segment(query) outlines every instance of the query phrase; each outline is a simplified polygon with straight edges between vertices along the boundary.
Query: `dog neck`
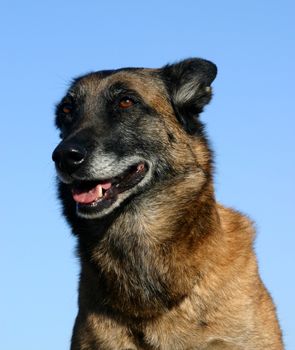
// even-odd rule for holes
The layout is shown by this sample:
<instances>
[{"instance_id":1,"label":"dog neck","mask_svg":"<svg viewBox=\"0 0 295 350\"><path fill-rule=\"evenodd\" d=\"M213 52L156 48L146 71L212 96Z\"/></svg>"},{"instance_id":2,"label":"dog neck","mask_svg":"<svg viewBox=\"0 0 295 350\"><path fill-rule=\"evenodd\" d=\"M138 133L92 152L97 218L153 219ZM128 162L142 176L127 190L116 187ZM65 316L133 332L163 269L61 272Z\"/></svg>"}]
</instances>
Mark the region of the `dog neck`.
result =
<instances>
[{"instance_id":1,"label":"dog neck","mask_svg":"<svg viewBox=\"0 0 295 350\"><path fill-rule=\"evenodd\" d=\"M208 235L216 234L219 230L219 221L211 183L208 183L197 191L184 193L182 189L176 186L172 187L169 197L166 191L162 197L161 193L153 194L143 200L134 201L127 210L123 211L115 218L110 218L109 222L104 219L97 228L95 232L85 232L79 235L79 251L82 265L80 295L80 309L86 308L95 311L120 314L124 318L147 319L157 316L178 304L192 292L193 288L202 278L203 265L205 260L203 256L208 242ZM175 202L171 203L171 198L175 198ZM88 230L93 231L94 226Z\"/></svg>"}]
</instances>

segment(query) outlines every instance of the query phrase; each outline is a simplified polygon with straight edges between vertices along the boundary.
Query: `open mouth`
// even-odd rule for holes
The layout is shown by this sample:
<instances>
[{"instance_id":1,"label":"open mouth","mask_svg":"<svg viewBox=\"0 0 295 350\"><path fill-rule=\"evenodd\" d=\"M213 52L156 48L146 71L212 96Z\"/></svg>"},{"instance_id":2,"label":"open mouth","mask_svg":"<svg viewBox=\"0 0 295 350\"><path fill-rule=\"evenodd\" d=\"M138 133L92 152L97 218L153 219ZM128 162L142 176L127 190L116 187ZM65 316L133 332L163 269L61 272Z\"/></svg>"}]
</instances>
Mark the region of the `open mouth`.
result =
<instances>
[{"instance_id":1,"label":"open mouth","mask_svg":"<svg viewBox=\"0 0 295 350\"><path fill-rule=\"evenodd\" d=\"M113 178L96 181L84 181L72 184L72 196L77 205L77 212L83 216L90 216L112 206L118 199L119 195L132 189L144 178L148 170L148 166L145 162L141 162L131 166L121 174Z\"/></svg>"}]
</instances>

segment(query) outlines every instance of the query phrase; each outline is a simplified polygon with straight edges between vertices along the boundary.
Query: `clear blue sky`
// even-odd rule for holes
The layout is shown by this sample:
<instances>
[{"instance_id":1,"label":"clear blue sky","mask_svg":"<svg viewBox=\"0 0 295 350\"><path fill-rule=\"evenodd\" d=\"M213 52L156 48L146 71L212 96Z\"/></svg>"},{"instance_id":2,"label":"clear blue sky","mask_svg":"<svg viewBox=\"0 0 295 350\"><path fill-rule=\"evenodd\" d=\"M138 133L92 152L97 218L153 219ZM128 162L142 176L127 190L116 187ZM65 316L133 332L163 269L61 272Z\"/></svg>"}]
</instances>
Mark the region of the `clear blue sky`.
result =
<instances>
[{"instance_id":1,"label":"clear blue sky","mask_svg":"<svg viewBox=\"0 0 295 350\"><path fill-rule=\"evenodd\" d=\"M55 196L53 167L51 153L58 140L58 135L53 126L53 106L63 94L71 78L89 71L126 66L140 66L155 67L191 56L203 57L215 61L220 71L214 84L215 96L203 115L216 154L216 172L215 181L218 200L247 214L256 221L258 233L256 248L262 276L276 303L288 350L295 350L295 312L294 251L295 241L294 182L295 117L294 113L295 11L294 1L251 0L243 1L187 1L74 1L28 1L2 0L0 9L1 145L1 254L0 319L1 349L10 350L67 350L76 311L78 264L74 254L75 241L60 214L60 207Z\"/></svg>"}]
</instances>

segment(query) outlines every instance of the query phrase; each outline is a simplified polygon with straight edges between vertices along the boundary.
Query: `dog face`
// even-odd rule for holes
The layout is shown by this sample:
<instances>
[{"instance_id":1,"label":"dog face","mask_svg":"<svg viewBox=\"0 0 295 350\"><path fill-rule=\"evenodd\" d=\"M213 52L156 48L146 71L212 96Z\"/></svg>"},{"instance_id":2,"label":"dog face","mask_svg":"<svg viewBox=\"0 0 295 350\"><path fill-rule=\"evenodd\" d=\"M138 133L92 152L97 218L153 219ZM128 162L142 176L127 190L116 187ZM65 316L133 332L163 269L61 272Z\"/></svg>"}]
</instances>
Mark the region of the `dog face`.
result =
<instances>
[{"instance_id":1,"label":"dog face","mask_svg":"<svg viewBox=\"0 0 295 350\"><path fill-rule=\"evenodd\" d=\"M211 84L216 75L216 67L211 62L199 59L190 59L158 69L129 68L112 71L95 72L76 79L65 96L56 107L56 126L60 129L62 140L52 154L60 180L71 193L72 201L76 203L76 214L80 217L90 219L103 217L124 204L126 200L147 192L161 183L169 181L176 176L187 175L188 169L200 167L190 145L192 139L204 142L204 137L198 116L205 104L209 102L211 97Z\"/></svg>"}]
</instances>

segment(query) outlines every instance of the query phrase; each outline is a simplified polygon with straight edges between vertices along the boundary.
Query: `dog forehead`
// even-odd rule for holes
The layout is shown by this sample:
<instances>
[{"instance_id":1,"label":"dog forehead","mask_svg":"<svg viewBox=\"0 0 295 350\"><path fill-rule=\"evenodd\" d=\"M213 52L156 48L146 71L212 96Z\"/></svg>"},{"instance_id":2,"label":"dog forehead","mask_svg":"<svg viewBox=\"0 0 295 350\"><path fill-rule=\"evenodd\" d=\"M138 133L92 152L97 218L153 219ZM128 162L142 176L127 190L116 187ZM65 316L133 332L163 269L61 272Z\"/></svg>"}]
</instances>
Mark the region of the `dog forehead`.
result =
<instances>
[{"instance_id":1,"label":"dog forehead","mask_svg":"<svg viewBox=\"0 0 295 350\"><path fill-rule=\"evenodd\" d=\"M157 73L157 69L137 68L126 68L128 69L123 69L111 71L99 71L85 75L75 80L69 91L70 95L81 97L94 96L98 96L112 87L117 84L122 84L131 90L135 91L143 97L146 101L162 98L163 100L167 100L167 94L164 82Z\"/></svg>"}]
</instances>

